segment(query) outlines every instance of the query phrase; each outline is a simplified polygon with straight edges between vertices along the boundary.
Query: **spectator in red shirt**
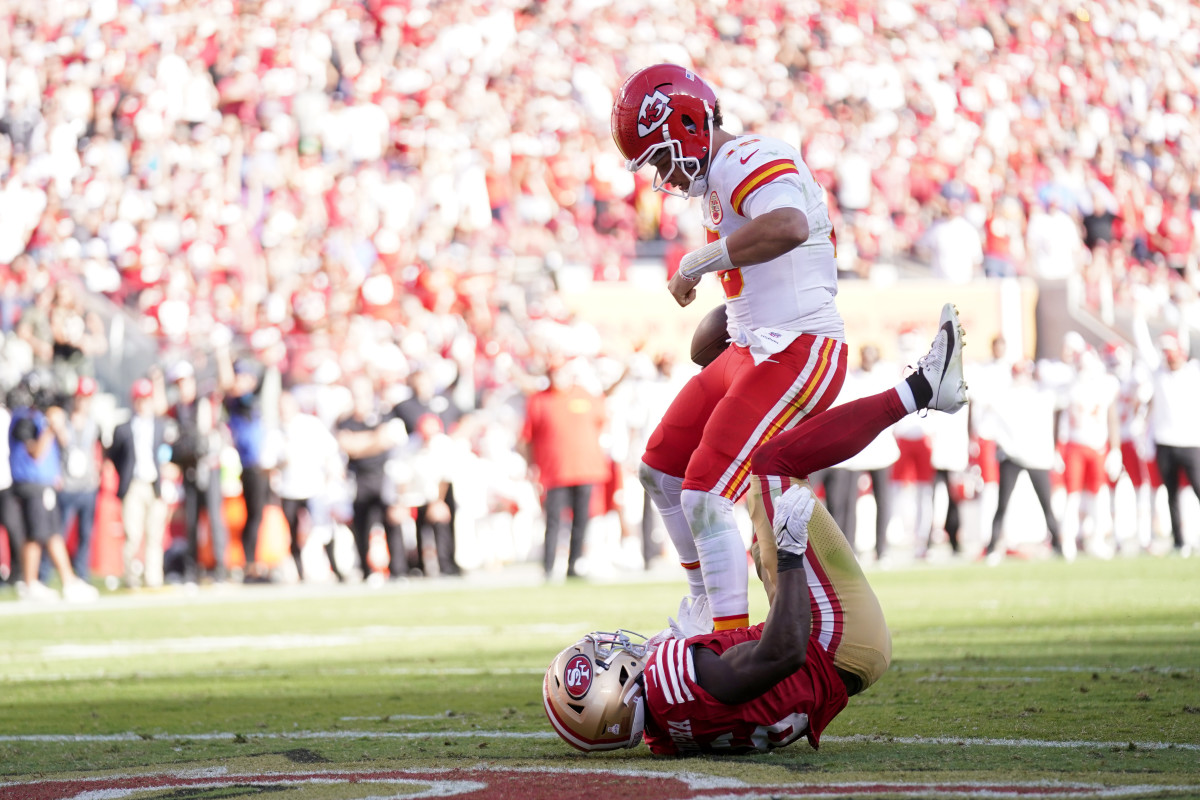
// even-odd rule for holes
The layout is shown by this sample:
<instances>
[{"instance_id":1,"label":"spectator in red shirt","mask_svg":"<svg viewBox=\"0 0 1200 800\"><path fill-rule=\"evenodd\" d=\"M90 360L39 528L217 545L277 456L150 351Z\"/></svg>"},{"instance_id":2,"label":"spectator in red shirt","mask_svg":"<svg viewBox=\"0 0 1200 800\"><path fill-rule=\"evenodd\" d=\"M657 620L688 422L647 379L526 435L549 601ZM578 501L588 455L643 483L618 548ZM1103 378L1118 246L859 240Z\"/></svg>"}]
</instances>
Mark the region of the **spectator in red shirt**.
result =
<instances>
[{"instance_id":1,"label":"spectator in red shirt","mask_svg":"<svg viewBox=\"0 0 1200 800\"><path fill-rule=\"evenodd\" d=\"M522 441L531 468L532 478L541 488L546 521L544 567L547 578L553 577L563 512L569 507L573 511L567 569L567 577L577 577L577 563L583 551L584 539L590 516L590 503L593 486L606 480L609 474L608 460L600 444L600 434L605 418L604 400L578 384L578 363L569 362L551 367L549 387L528 397Z\"/></svg>"},{"instance_id":2,"label":"spectator in red shirt","mask_svg":"<svg viewBox=\"0 0 1200 800\"><path fill-rule=\"evenodd\" d=\"M1161 220L1151 238L1151 248L1154 253L1161 256L1169 267L1183 277L1191 261L1195 235L1191 220L1188 194L1180 192L1164 202Z\"/></svg>"}]
</instances>

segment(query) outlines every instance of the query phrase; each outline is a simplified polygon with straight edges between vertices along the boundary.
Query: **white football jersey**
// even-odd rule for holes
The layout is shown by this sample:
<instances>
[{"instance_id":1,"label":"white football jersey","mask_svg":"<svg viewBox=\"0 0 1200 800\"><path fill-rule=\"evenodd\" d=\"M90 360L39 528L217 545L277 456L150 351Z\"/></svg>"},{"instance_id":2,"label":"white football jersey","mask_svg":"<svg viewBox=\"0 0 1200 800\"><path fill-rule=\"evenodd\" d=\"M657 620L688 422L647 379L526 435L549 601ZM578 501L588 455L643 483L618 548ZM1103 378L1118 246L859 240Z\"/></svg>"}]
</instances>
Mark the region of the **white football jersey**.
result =
<instances>
[{"instance_id":1,"label":"white football jersey","mask_svg":"<svg viewBox=\"0 0 1200 800\"><path fill-rule=\"evenodd\" d=\"M1103 451L1109 441L1109 412L1119 393L1118 380L1104 371L1081 371L1068 393L1068 402L1064 413L1067 420L1067 441Z\"/></svg>"},{"instance_id":2,"label":"white football jersey","mask_svg":"<svg viewBox=\"0 0 1200 800\"><path fill-rule=\"evenodd\" d=\"M834 234L823 191L796 149L778 139L749 135L725 143L714 156L708 174L703 213L710 240L731 235L753 218L779 207L799 206L807 216L811 234L803 245L772 261L718 273L725 294L731 339L742 344L746 341L745 333L765 329L822 335L843 340L844 326L836 307L837 277Z\"/></svg>"}]
</instances>

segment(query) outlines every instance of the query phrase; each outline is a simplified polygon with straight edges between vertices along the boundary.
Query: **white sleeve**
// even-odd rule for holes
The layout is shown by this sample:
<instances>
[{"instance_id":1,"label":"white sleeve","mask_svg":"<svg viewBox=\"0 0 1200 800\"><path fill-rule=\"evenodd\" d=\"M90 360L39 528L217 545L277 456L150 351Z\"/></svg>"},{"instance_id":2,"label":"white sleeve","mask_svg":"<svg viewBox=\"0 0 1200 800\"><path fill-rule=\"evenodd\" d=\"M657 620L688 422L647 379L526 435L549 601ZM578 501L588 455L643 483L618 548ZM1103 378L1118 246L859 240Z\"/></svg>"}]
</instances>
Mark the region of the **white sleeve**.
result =
<instances>
[{"instance_id":1,"label":"white sleeve","mask_svg":"<svg viewBox=\"0 0 1200 800\"><path fill-rule=\"evenodd\" d=\"M742 205L743 213L749 220L781 208L790 207L805 211L808 205L804 194L798 183L790 176L777 179L753 191Z\"/></svg>"}]
</instances>

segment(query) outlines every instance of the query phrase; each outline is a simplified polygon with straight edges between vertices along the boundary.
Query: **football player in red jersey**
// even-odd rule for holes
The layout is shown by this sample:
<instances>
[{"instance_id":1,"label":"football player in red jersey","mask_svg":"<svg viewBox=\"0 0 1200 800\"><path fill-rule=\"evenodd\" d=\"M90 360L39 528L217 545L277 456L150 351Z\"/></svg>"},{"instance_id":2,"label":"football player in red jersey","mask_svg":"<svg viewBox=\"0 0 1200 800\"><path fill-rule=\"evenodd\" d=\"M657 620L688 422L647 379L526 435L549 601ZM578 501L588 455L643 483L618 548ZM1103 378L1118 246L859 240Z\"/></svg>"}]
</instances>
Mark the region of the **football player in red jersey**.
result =
<instances>
[{"instance_id":1,"label":"football player in red jersey","mask_svg":"<svg viewBox=\"0 0 1200 800\"><path fill-rule=\"evenodd\" d=\"M778 475L804 476L841 462L871 442L880 432L920 406L954 413L967 402L962 374L963 332L953 305L946 304L930 352L920 360L917 371L897 387L812 416L762 445L752 456L754 480L770 524L770 534L759 537L763 580L772 602L766 621L758 626L710 632L711 620L693 620L644 642L628 631L590 634L562 651L550 664L543 682L544 707L555 731L572 746L587 751L634 747L644 738L652 751L660 755L734 754L782 747L804 736L815 749L824 728L846 706L849 697L868 688L889 668L892 644L882 610L844 535L805 481L781 485Z\"/></svg>"}]
</instances>

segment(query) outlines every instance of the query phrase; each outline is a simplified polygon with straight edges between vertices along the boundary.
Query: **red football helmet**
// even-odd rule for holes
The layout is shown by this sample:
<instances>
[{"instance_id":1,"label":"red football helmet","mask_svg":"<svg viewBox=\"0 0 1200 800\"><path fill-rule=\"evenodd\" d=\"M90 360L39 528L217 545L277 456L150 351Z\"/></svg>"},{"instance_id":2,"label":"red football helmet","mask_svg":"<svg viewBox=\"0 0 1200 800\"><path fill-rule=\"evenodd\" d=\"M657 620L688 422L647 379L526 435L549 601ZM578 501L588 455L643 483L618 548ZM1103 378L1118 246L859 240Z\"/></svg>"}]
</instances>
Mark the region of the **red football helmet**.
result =
<instances>
[{"instance_id":1,"label":"red football helmet","mask_svg":"<svg viewBox=\"0 0 1200 800\"><path fill-rule=\"evenodd\" d=\"M644 68L630 76L618 92L612 111L611 126L616 145L627 160L626 167L633 173L666 151L673 165L666 174L656 174L653 189L684 197L704 195L706 188L706 175L714 128L714 114L717 102L714 91L704 80L691 71L673 64L660 64ZM687 190L673 190L666 185L677 171L689 180Z\"/></svg>"}]
</instances>

